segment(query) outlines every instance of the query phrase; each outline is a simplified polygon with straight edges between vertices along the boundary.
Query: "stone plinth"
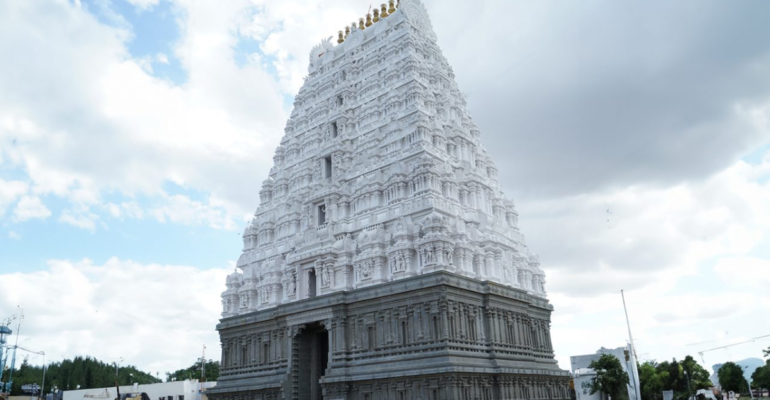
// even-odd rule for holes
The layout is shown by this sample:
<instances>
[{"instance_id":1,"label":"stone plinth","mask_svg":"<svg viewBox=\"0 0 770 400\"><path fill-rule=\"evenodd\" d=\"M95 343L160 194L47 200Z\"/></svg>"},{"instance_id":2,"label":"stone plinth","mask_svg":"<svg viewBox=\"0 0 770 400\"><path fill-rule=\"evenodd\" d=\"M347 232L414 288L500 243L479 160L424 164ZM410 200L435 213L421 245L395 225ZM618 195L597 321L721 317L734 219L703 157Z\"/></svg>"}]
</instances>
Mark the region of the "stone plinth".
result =
<instances>
[{"instance_id":1,"label":"stone plinth","mask_svg":"<svg viewBox=\"0 0 770 400\"><path fill-rule=\"evenodd\" d=\"M218 326L223 344L221 374L217 387L208 392L212 400L271 399L338 399L342 400L409 399L490 399L567 399L569 375L556 366L549 330L551 306L546 299L529 294L525 291L490 282L482 282L456 274L440 271L371 287L320 296L279 306L273 309L223 319Z\"/></svg>"}]
</instances>

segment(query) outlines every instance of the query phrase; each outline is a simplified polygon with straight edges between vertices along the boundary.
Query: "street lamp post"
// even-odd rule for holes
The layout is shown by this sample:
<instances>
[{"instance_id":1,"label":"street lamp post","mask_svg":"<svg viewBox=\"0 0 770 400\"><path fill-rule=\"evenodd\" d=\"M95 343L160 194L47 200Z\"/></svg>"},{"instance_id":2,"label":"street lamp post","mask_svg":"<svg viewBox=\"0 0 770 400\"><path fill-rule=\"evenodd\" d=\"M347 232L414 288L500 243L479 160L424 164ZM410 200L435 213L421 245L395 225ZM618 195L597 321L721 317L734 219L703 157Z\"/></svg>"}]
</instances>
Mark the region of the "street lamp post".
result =
<instances>
[{"instance_id":1,"label":"street lamp post","mask_svg":"<svg viewBox=\"0 0 770 400\"><path fill-rule=\"evenodd\" d=\"M41 352L44 358L43 359L43 378L41 386L40 395L41 398L45 399L44 389L45 383L46 372L47 370L47 365L45 359L45 352Z\"/></svg>"},{"instance_id":2,"label":"street lamp post","mask_svg":"<svg viewBox=\"0 0 770 400\"><path fill-rule=\"evenodd\" d=\"M116 372L115 377L115 381L117 396L116 400L120 400L119 382L118 379L118 366L123 360L122 356L119 361L114 362L115 366L115 370Z\"/></svg>"}]
</instances>

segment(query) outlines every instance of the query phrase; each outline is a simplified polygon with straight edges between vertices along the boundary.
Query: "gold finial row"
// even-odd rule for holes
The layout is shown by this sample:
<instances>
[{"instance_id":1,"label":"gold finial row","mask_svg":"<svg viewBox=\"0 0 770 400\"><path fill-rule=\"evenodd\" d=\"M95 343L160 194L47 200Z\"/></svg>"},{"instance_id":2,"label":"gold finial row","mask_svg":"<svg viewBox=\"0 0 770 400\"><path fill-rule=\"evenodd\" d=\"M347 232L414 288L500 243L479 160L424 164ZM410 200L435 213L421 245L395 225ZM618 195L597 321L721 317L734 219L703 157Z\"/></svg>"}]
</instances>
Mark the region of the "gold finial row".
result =
<instances>
[{"instance_id":1,"label":"gold finial row","mask_svg":"<svg viewBox=\"0 0 770 400\"><path fill-rule=\"evenodd\" d=\"M383 3L378 11L376 6L373 11L373 18L371 13L367 13L365 18L360 18L357 25L354 21L350 26L345 28L343 36L343 31L339 31L337 43L340 44L346 40L351 31L357 29L364 30L395 12L400 7L400 1L390 0L387 4Z\"/></svg>"}]
</instances>

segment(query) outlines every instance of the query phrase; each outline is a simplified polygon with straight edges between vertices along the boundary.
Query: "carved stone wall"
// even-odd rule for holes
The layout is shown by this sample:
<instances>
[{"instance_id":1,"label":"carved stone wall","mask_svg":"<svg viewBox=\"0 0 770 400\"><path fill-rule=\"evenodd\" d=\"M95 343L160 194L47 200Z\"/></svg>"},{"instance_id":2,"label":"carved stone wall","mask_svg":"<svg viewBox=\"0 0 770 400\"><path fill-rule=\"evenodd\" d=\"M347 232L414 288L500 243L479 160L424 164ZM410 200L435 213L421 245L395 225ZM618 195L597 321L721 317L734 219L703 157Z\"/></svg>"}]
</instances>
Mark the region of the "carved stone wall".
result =
<instances>
[{"instance_id":1,"label":"carved stone wall","mask_svg":"<svg viewBox=\"0 0 770 400\"><path fill-rule=\"evenodd\" d=\"M311 326L324 329L328 335L328 364L321 382L325 399L398 399L401 392L408 399L431 399L435 389L439 399L567 399L568 374L556 366L549 330L551 307L547 301L522 290L442 271L438 271L383 284L281 305L273 309L223 319L219 326L223 352L219 384L209 392L213 400L227 399L240 393L279 395L279 399L299 399L300 370L307 367L301 356L308 351L300 348L298 341L303 331Z\"/></svg>"}]
</instances>

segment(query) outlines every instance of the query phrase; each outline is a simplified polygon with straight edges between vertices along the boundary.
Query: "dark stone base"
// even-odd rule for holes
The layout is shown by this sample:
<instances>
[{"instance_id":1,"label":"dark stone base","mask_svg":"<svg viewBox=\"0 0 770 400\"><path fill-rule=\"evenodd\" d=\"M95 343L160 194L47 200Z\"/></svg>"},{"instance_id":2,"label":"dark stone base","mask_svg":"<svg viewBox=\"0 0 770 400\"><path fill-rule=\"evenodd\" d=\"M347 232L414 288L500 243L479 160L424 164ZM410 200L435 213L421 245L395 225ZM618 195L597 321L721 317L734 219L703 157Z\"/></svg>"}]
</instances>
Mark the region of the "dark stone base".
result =
<instances>
[{"instance_id":1,"label":"dark stone base","mask_svg":"<svg viewBox=\"0 0 770 400\"><path fill-rule=\"evenodd\" d=\"M322 296L222 320L218 326L223 348L221 375L217 386L207 391L211 400L474 400L535 399L564 400L569 398L569 374L557 367L550 339L550 316L552 308L545 299L532 296L523 291L488 282L481 282L446 272L436 272L372 287Z\"/></svg>"}]
</instances>

